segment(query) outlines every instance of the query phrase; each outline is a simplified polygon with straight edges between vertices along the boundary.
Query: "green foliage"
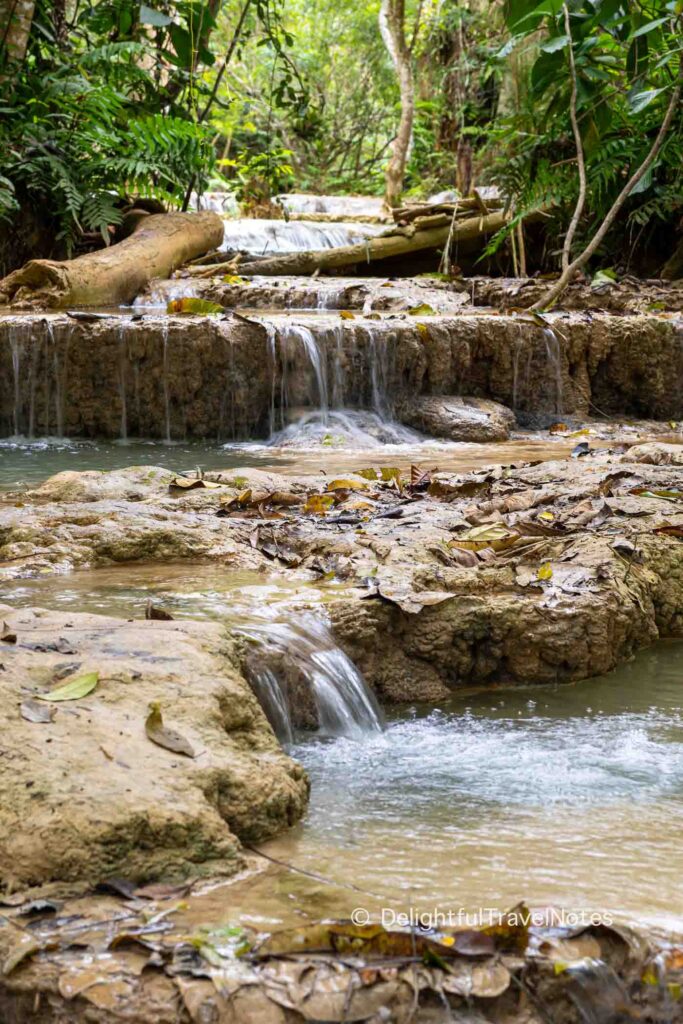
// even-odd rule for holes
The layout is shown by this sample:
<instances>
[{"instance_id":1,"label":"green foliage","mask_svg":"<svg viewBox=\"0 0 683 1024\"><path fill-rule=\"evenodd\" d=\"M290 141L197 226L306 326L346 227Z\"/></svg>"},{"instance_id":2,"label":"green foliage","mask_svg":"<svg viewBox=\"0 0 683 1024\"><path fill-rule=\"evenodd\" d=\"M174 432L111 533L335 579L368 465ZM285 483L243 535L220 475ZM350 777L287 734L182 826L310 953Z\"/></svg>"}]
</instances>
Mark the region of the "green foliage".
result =
<instances>
[{"instance_id":1,"label":"green foliage","mask_svg":"<svg viewBox=\"0 0 683 1024\"><path fill-rule=\"evenodd\" d=\"M57 37L52 6L47 0L38 1L26 56L20 67L8 66L11 83L0 124L0 216L11 223L19 202L51 220L62 245L69 253L85 233L96 231L108 242L110 226L121 222L121 209L134 195L151 198L181 206L191 175L202 188L213 166L214 154L207 128L197 125L187 104L192 68L182 67L182 31L187 32L201 5L188 3L173 9L177 24L162 12L124 0L89 4ZM161 60L171 69L162 84ZM150 38L149 24L156 26L157 39Z\"/></svg>"},{"instance_id":2,"label":"green foliage","mask_svg":"<svg viewBox=\"0 0 683 1024\"><path fill-rule=\"evenodd\" d=\"M586 211L574 244L579 248L591 237L627 180L647 155L655 138L677 76L681 49L681 12L677 3L653 0L646 6L610 0L569 0L570 26L577 81L577 114L585 157L588 193ZM513 48L527 55L528 76L523 102L489 131L489 146L499 154L493 175L515 207L516 220L529 210L544 207L554 213L558 235L563 235L578 195L576 151L569 118L571 82L568 54L569 41L560 0L508 0L506 11L513 38L500 50L500 61L507 61ZM641 231L658 220L668 220L681 205L681 167L683 163L683 119L679 110L672 129L653 167L630 195L619 230L635 240L634 227ZM495 238L488 251L494 251L509 231Z\"/></svg>"}]
</instances>

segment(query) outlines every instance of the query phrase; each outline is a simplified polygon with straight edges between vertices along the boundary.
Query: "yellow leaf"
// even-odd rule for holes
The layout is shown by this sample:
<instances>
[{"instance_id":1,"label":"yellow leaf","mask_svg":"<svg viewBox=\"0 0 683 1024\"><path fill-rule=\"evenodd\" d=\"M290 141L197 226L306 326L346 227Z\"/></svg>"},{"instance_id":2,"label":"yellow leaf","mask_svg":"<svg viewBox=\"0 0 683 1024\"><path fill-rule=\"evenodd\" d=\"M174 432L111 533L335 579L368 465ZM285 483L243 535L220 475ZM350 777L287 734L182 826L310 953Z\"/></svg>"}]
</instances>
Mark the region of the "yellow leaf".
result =
<instances>
[{"instance_id":1,"label":"yellow leaf","mask_svg":"<svg viewBox=\"0 0 683 1024\"><path fill-rule=\"evenodd\" d=\"M378 479L378 475L377 471L373 468L367 468L355 471L355 475L359 476L365 479L375 481Z\"/></svg>"},{"instance_id":2,"label":"yellow leaf","mask_svg":"<svg viewBox=\"0 0 683 1024\"><path fill-rule=\"evenodd\" d=\"M169 489L178 489L187 490L200 488L207 489L215 489L222 486L220 483L199 477L192 477L176 476L169 482Z\"/></svg>"},{"instance_id":3,"label":"yellow leaf","mask_svg":"<svg viewBox=\"0 0 683 1024\"><path fill-rule=\"evenodd\" d=\"M304 506L303 511L310 514L325 515L326 511L330 509L334 502L334 498L330 495L320 494L311 494L308 498Z\"/></svg>"},{"instance_id":4,"label":"yellow leaf","mask_svg":"<svg viewBox=\"0 0 683 1024\"><path fill-rule=\"evenodd\" d=\"M473 528L462 533L455 539L449 542L448 547L474 551L479 551L489 547L496 551L503 550L514 545L521 536L516 532L509 529L504 524L492 524Z\"/></svg>"},{"instance_id":5,"label":"yellow leaf","mask_svg":"<svg viewBox=\"0 0 683 1024\"><path fill-rule=\"evenodd\" d=\"M396 467L380 467L380 479L385 482L389 482L393 480L400 481L401 473L400 469Z\"/></svg>"},{"instance_id":6,"label":"yellow leaf","mask_svg":"<svg viewBox=\"0 0 683 1024\"><path fill-rule=\"evenodd\" d=\"M347 310L343 310L339 312L340 318L347 320L352 320L356 318L354 314Z\"/></svg>"},{"instance_id":7,"label":"yellow leaf","mask_svg":"<svg viewBox=\"0 0 683 1024\"><path fill-rule=\"evenodd\" d=\"M328 491L341 490L365 490L370 485L363 480L343 479L336 479L328 483L326 490Z\"/></svg>"},{"instance_id":8,"label":"yellow leaf","mask_svg":"<svg viewBox=\"0 0 683 1024\"><path fill-rule=\"evenodd\" d=\"M344 503L343 508L348 511L374 511L375 507L370 501L364 500L353 500Z\"/></svg>"},{"instance_id":9,"label":"yellow leaf","mask_svg":"<svg viewBox=\"0 0 683 1024\"><path fill-rule=\"evenodd\" d=\"M43 695L37 695L37 699L48 701L62 701L79 699L87 695L95 689L99 680L99 673L96 671L73 677L67 680L51 691Z\"/></svg>"},{"instance_id":10,"label":"yellow leaf","mask_svg":"<svg viewBox=\"0 0 683 1024\"><path fill-rule=\"evenodd\" d=\"M426 324L421 322L417 322L416 327L420 335L424 339L429 338L429 330Z\"/></svg>"},{"instance_id":11,"label":"yellow leaf","mask_svg":"<svg viewBox=\"0 0 683 1024\"><path fill-rule=\"evenodd\" d=\"M167 313L187 313L192 314L215 315L225 312L224 307L211 301L193 297L186 297L169 301L167 305Z\"/></svg>"},{"instance_id":12,"label":"yellow leaf","mask_svg":"<svg viewBox=\"0 0 683 1024\"><path fill-rule=\"evenodd\" d=\"M536 575L538 580L542 581L546 581L552 579L553 573L552 568L549 562L546 562L539 568Z\"/></svg>"},{"instance_id":13,"label":"yellow leaf","mask_svg":"<svg viewBox=\"0 0 683 1024\"><path fill-rule=\"evenodd\" d=\"M155 701L149 704L149 714L145 722L145 729L147 737L156 744L169 750L191 758L197 757L194 749L187 739L175 730L164 725L159 702Z\"/></svg>"},{"instance_id":14,"label":"yellow leaf","mask_svg":"<svg viewBox=\"0 0 683 1024\"><path fill-rule=\"evenodd\" d=\"M567 436L570 438L585 436L589 436L591 432L588 428L584 428L569 433Z\"/></svg>"},{"instance_id":15,"label":"yellow leaf","mask_svg":"<svg viewBox=\"0 0 683 1024\"><path fill-rule=\"evenodd\" d=\"M435 315L436 312L432 306L427 303L422 303L407 310L409 315Z\"/></svg>"},{"instance_id":16,"label":"yellow leaf","mask_svg":"<svg viewBox=\"0 0 683 1024\"><path fill-rule=\"evenodd\" d=\"M544 521L549 522L554 521L555 517L554 513L548 511L544 511L539 513L537 518Z\"/></svg>"}]
</instances>

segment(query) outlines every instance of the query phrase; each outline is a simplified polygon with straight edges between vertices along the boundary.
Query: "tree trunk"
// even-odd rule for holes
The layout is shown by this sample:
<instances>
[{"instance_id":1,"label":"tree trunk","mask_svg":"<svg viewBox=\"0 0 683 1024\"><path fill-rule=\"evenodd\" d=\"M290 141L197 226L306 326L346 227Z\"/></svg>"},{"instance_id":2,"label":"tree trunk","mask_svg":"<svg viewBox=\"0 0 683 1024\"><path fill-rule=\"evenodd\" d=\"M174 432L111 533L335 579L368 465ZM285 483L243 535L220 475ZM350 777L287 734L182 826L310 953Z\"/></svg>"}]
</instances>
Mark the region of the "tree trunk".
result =
<instances>
[{"instance_id":1,"label":"tree trunk","mask_svg":"<svg viewBox=\"0 0 683 1024\"><path fill-rule=\"evenodd\" d=\"M26 53L35 7L35 0L0 0L0 76L3 76L8 67L22 65Z\"/></svg>"},{"instance_id":2,"label":"tree trunk","mask_svg":"<svg viewBox=\"0 0 683 1024\"><path fill-rule=\"evenodd\" d=\"M382 38L392 60L398 78L401 106L401 114L397 134L392 145L391 156L385 172L385 202L388 207L396 207L399 203L404 183L405 169L411 146L412 139L415 101L411 51L406 41L404 24L405 6L404 0L382 0L379 15L379 24Z\"/></svg>"},{"instance_id":3,"label":"tree trunk","mask_svg":"<svg viewBox=\"0 0 683 1024\"><path fill-rule=\"evenodd\" d=\"M316 271L342 268L417 251L439 248L448 242L450 218L444 218L441 226L419 229L409 234L404 231L378 236L356 245L323 250L298 252L269 258L238 263L234 261L216 266L190 268L190 275L208 277L225 271L272 276L283 275L306 275ZM463 241L490 235L501 229L507 221L507 215L501 211L482 216L472 217L456 222L452 239Z\"/></svg>"},{"instance_id":4,"label":"tree trunk","mask_svg":"<svg viewBox=\"0 0 683 1024\"><path fill-rule=\"evenodd\" d=\"M166 278L183 263L220 245L223 239L223 222L219 216L210 212L151 215L142 218L132 235L119 243L70 261L32 260L0 281L0 306L4 303L28 307L108 306L131 302L154 278Z\"/></svg>"}]
</instances>

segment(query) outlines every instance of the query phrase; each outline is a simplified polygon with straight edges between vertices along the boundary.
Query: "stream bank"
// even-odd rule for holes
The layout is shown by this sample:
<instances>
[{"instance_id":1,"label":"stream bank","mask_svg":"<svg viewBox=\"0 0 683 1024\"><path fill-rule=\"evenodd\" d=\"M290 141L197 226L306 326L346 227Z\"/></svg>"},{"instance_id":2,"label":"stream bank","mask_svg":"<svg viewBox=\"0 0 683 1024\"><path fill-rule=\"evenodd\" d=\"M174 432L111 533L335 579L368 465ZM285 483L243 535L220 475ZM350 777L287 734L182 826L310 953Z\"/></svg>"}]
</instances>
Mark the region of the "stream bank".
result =
<instances>
[{"instance_id":1,"label":"stream bank","mask_svg":"<svg viewBox=\"0 0 683 1024\"><path fill-rule=\"evenodd\" d=\"M566 1021L619 1019L622 1010L677 1021L678 917L664 916L676 893L672 873L680 800L676 667L683 630L683 517L681 501L683 349L673 290L640 298L668 305L634 315L632 293L606 296L603 309L532 317L478 308L488 285L437 287L434 281L253 281L192 283L193 291L242 310L222 316L166 315L153 305L188 293L183 281L163 282L126 311L0 316L0 459L0 570L5 627L0 679L8 690L2 889L0 1010L9 1021L181 1021L417 1020ZM513 949L479 936L480 952L443 962L330 961L327 934L319 957L234 960L235 942L368 906L513 904L520 895L536 903L620 911L639 934L538 930ZM94 669L100 676L95 690L66 705L37 701L65 678ZM193 749L190 757L150 740L145 721L158 700L164 720ZM620 870L635 892L619 906L608 885L621 833ZM525 306L531 287L488 284L502 304ZM663 882L657 892L639 878L644 856ZM27 700L48 709L46 721L20 717ZM616 670L618 674L566 690L558 687ZM307 817L308 771L313 779L313 805Z\"/></svg>"}]
</instances>

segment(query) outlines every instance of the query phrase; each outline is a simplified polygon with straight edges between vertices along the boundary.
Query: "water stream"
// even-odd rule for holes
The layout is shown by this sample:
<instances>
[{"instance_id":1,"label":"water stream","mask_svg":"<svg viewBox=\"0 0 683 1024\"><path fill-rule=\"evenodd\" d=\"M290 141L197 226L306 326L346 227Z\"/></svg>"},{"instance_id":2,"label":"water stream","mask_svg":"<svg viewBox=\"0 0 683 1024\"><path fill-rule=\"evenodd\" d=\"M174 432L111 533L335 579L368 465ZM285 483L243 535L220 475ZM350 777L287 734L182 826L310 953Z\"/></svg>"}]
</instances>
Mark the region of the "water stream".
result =
<instances>
[{"instance_id":1,"label":"water stream","mask_svg":"<svg viewBox=\"0 0 683 1024\"><path fill-rule=\"evenodd\" d=\"M311 809L301 825L263 847L270 855L331 880L331 885L286 872L249 881L242 890L228 887L199 900L192 912L203 918L281 923L295 923L302 907L312 916L347 916L354 907L428 910L512 906L522 897L535 906L551 905L609 911L625 919L675 928L683 923L683 894L680 881L680 838L683 833L683 642L661 642L610 674L574 685L551 685L458 692L439 706L392 709L384 732L373 719L355 672L321 626L300 619L303 602L315 610L315 623L323 622L326 603L344 596L340 586L230 572L219 566L130 566L6 583L2 597L7 602L140 617L149 596L181 618L214 618L229 622L263 648L262 685L276 701L284 723L288 710L286 685L297 687L300 674L315 679L324 703L331 679L336 689L321 719L326 735L297 736L290 717L293 755L306 766L312 781ZM338 692L347 698L346 710L335 717ZM345 715L350 735L335 736ZM348 892L349 881L373 896ZM289 659L290 669L283 672L282 655Z\"/></svg>"}]
</instances>

